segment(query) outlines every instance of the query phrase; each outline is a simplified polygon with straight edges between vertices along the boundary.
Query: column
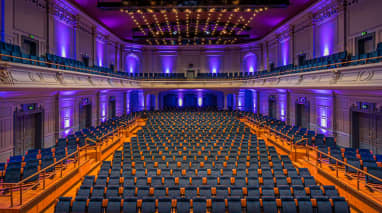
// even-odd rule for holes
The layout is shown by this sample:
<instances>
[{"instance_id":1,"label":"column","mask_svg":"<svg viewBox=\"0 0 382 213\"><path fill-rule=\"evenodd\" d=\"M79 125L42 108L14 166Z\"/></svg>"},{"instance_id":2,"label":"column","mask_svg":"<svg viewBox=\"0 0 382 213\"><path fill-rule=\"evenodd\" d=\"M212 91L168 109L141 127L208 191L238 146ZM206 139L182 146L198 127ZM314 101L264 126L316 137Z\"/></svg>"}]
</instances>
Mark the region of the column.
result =
<instances>
[{"instance_id":1,"label":"column","mask_svg":"<svg viewBox=\"0 0 382 213\"><path fill-rule=\"evenodd\" d=\"M269 44L267 40L265 43L266 60L266 68L269 72L270 71L269 56Z\"/></svg>"},{"instance_id":2,"label":"column","mask_svg":"<svg viewBox=\"0 0 382 213\"><path fill-rule=\"evenodd\" d=\"M160 104L159 98L159 94L160 95L158 91L155 95L155 110L159 110L162 108L158 105Z\"/></svg>"},{"instance_id":3,"label":"column","mask_svg":"<svg viewBox=\"0 0 382 213\"><path fill-rule=\"evenodd\" d=\"M259 69L260 71L264 70L265 66L264 68L264 43L261 43L260 46L260 58L259 56L260 60L260 69Z\"/></svg>"},{"instance_id":4,"label":"column","mask_svg":"<svg viewBox=\"0 0 382 213\"><path fill-rule=\"evenodd\" d=\"M114 72L117 72L118 70L118 44L116 43L114 43L115 51L114 60L115 58L114 63Z\"/></svg>"},{"instance_id":5,"label":"column","mask_svg":"<svg viewBox=\"0 0 382 213\"><path fill-rule=\"evenodd\" d=\"M312 34L312 53L310 57L313 58L315 58L316 52L316 23L315 23L313 15L311 15L311 16L312 32L311 30Z\"/></svg>"},{"instance_id":6,"label":"column","mask_svg":"<svg viewBox=\"0 0 382 213\"><path fill-rule=\"evenodd\" d=\"M124 66L124 62L123 53L124 49L122 44L119 44L119 71L124 72L125 72Z\"/></svg>"},{"instance_id":7,"label":"column","mask_svg":"<svg viewBox=\"0 0 382 213\"><path fill-rule=\"evenodd\" d=\"M291 25L289 29L289 53L288 64L295 64L295 46L294 25Z\"/></svg>"},{"instance_id":8,"label":"column","mask_svg":"<svg viewBox=\"0 0 382 213\"><path fill-rule=\"evenodd\" d=\"M275 61L272 63L274 63L274 67L277 67L281 65L280 62L281 60L282 62L281 57L281 56L280 52L281 54L280 48L281 44L280 46L280 36L278 33L276 36L275 50L276 50L275 56L276 54Z\"/></svg>"},{"instance_id":9,"label":"column","mask_svg":"<svg viewBox=\"0 0 382 213\"><path fill-rule=\"evenodd\" d=\"M287 95L286 100L287 98L286 103L287 101L286 118L286 124L289 124L289 126L291 122L290 121L290 116L291 112L290 114L291 108L291 99L290 92L291 91L287 90L286 95Z\"/></svg>"},{"instance_id":10,"label":"column","mask_svg":"<svg viewBox=\"0 0 382 213\"><path fill-rule=\"evenodd\" d=\"M74 27L75 35L75 39L74 37L75 43L75 56L76 60L81 60L80 49L79 45L80 41L79 26L80 28L80 18L78 14L75 18L76 20Z\"/></svg>"},{"instance_id":11,"label":"column","mask_svg":"<svg viewBox=\"0 0 382 213\"><path fill-rule=\"evenodd\" d=\"M96 47L96 28L94 25L92 28L92 45L91 52L92 50L91 55L91 66L94 66L96 63L95 55Z\"/></svg>"},{"instance_id":12,"label":"column","mask_svg":"<svg viewBox=\"0 0 382 213\"><path fill-rule=\"evenodd\" d=\"M224 94L224 104L223 108L224 110L228 110L228 97L229 93L228 95L225 91Z\"/></svg>"}]
</instances>

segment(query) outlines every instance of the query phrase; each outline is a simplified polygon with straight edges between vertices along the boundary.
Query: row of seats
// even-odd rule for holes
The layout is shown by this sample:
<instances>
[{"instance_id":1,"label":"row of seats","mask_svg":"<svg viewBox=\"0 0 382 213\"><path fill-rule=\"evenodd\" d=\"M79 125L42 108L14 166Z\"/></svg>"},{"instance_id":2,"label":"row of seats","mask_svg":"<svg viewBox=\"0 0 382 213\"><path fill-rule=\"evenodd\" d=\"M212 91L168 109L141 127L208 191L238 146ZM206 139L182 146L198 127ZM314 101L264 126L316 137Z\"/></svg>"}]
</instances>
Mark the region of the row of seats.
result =
<instances>
[{"instance_id":1,"label":"row of seats","mask_svg":"<svg viewBox=\"0 0 382 213\"><path fill-rule=\"evenodd\" d=\"M10 44L8 43L0 42L0 57L2 61L9 61L19 63L41 66L86 73L97 74L108 76L140 80L158 80L162 79L171 80L184 80L186 79L183 73L141 73L115 72L110 68L94 66L86 66L83 62L72 59L66 58L51 54L46 54L46 56L35 56L22 53L19 46ZM370 63L379 63L382 59L382 43L379 43L376 50L370 53L348 57L347 51L303 61L303 63L298 66L291 64L274 68L272 67L270 71L266 70L255 72L241 72L219 73L198 73L196 79L204 80L213 79L248 79L266 77L270 76L319 70L337 68L337 67L352 66Z\"/></svg>"},{"instance_id":2,"label":"row of seats","mask_svg":"<svg viewBox=\"0 0 382 213\"><path fill-rule=\"evenodd\" d=\"M124 177L114 176L109 177L105 176L99 176L95 182L88 180L82 184L88 186L135 186L197 186L201 185L218 186L234 186L243 187L252 186L256 187L263 186L303 186L307 187L316 185L315 179L311 176L299 177L285 177L281 176L271 177L245 177L237 176L239 177L223 176L224 177L212 176L203 177L197 176L183 176L179 177L165 176L141 177L128 176ZM86 177L91 179L91 177Z\"/></svg>"},{"instance_id":3,"label":"row of seats","mask_svg":"<svg viewBox=\"0 0 382 213\"><path fill-rule=\"evenodd\" d=\"M58 139L55 146L49 148L28 150L24 155L11 156L7 163L0 163L0 168L2 180L5 183L16 183L34 174L40 170L46 168L51 165L70 155L75 152L81 147L85 145L85 138L91 138L96 141L101 137L121 126L123 126L134 119L136 115L132 114L124 117L114 118L107 121L98 126L97 128L93 127L79 131L72 135L70 135L65 138ZM34 176L26 181L29 182L35 181L39 179L39 176ZM47 169L47 172L55 171L53 167Z\"/></svg>"},{"instance_id":4,"label":"row of seats","mask_svg":"<svg viewBox=\"0 0 382 213\"><path fill-rule=\"evenodd\" d=\"M319 186L306 168L296 169L288 156L279 156L274 147L266 145L264 140L260 140L252 133L248 127L237 119L235 113L229 112L169 112L165 113L153 112L148 112L146 124L131 141L124 143L120 150L115 152L111 161L103 161L97 176L85 176L74 198L66 198L74 203L66 208L65 212L78 208L76 201L87 202L93 200L104 202L100 211L108 211L108 206L105 202L111 199L124 200L134 200L131 206L137 206L127 211L146 211L144 205L146 199L158 202L163 199L170 200L173 207L168 211L189 212L191 208L179 207L173 203L184 199L193 205L193 201L201 199L212 204L202 210L213 211L214 202L218 199L224 202L217 212L224 212L229 209L228 200L235 199L239 201L240 205L238 209L251 212L251 209L246 209L244 204L248 201L255 200L259 202L273 201L268 204L259 206L259 210L268 212L268 208L274 201L274 211L282 210L282 201L290 200L296 208L294 212L299 212L296 203L297 199L304 199L313 204L311 199L318 200L322 199L329 202L328 211L335 210L329 199L341 199L345 204L345 212L349 211L345 200L339 197L338 192L334 186ZM58 201L55 212L60 212L63 202ZM89 205L82 206L81 210L90 212ZM156 212L158 207L151 208L149 212ZM126 206L122 204L124 212Z\"/></svg>"},{"instance_id":5,"label":"row of seats","mask_svg":"<svg viewBox=\"0 0 382 213\"><path fill-rule=\"evenodd\" d=\"M180 213L189 213L187 212L200 213L210 212L217 213L226 212L235 213L239 212L256 213L276 213L280 212L285 213L293 212L306 213L346 213L350 211L344 198L340 197L329 198L325 197L319 197L312 199L301 197L297 198L289 197L284 197L280 199L276 199L268 197L262 199L254 198L248 198L244 199L236 198L213 198L209 199L203 198L196 198L192 199L186 198L179 198L175 199L165 198L142 198L144 199L130 198L122 199L117 197L108 199L96 198L89 199L81 198L77 198L73 201L71 197L61 197L58 202L55 209L56 213L76 212L103 213L101 212L113 213L117 212L132 213L138 212L143 213L154 213L152 212L169 213L173 212Z\"/></svg>"},{"instance_id":6,"label":"row of seats","mask_svg":"<svg viewBox=\"0 0 382 213\"><path fill-rule=\"evenodd\" d=\"M324 186L312 185L308 187L298 186L290 187L286 185L282 185L275 187L271 185L267 185L260 187L250 186L246 187L232 186L213 186L203 185L179 187L180 186L154 186L156 187L142 186L137 187L129 186L120 187L115 185L106 187L102 186L89 186L82 184L76 194L76 198L82 197L89 198L100 198L121 197L125 198L134 197L142 198L151 197L159 198L164 197L174 198L183 197L189 198L202 197L210 198L215 197L238 197L242 198L247 197L254 197L258 198L271 197L281 197L289 196L297 198L298 197L305 197L314 198L323 196L332 197L338 197L339 195L335 187L333 186Z\"/></svg>"},{"instance_id":7,"label":"row of seats","mask_svg":"<svg viewBox=\"0 0 382 213\"><path fill-rule=\"evenodd\" d=\"M272 118L258 114L246 113L246 115L251 122L259 123L270 128L272 132L276 134L280 137L286 137L283 135L287 135L293 138L295 142L301 139L307 139L309 145L317 147L321 151L335 158L336 159L328 158L325 156L321 155L321 158L331 164L336 164L337 162L335 159L340 160L351 165L357 169L364 170L373 175L382 179L382 155L378 154L374 155L369 149L357 149L348 147L344 148L337 146L333 137L326 137L321 134L317 134L313 131L305 128L300 128L297 126L290 126L285 124L285 122ZM367 183L382 184L382 182L365 174L365 180ZM343 166L347 173L357 173L357 170L348 166ZM342 167L342 162L338 164Z\"/></svg>"}]
</instances>

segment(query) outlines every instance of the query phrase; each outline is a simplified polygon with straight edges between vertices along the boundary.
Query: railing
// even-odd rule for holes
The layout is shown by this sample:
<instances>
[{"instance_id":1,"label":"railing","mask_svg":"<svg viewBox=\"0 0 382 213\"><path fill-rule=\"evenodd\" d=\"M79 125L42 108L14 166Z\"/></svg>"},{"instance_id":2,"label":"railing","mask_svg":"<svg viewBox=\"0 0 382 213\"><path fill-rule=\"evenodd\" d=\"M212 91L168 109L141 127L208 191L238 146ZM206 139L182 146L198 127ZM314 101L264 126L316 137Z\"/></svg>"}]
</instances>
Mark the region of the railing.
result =
<instances>
[{"instance_id":1,"label":"railing","mask_svg":"<svg viewBox=\"0 0 382 213\"><path fill-rule=\"evenodd\" d=\"M365 181L361 181L361 177L368 177L376 180L382 183L382 178L376 177L376 176L343 161L332 156L331 155L321 151L315 146L311 146L307 143L308 139L304 138L294 143L293 141L289 141L289 144L291 144L291 151L294 145L295 157L296 155L297 145L305 141L305 144L298 146L305 150L305 156L307 161L309 162L311 157L310 152L314 151L316 157L315 161L316 167L322 168L323 159L325 158L335 160L335 176L338 180L339 176L339 171L343 169L345 178L350 173L355 173L356 177L356 191L363 191L360 187L361 184L364 184L365 187L370 187L371 185ZM260 122L257 121L250 118L247 119L255 125L260 126ZM286 136L286 135L276 130L272 129L275 133ZM380 202L382 201L382 197L373 197ZM347 172L346 167L351 169L356 172ZM263 125L263 128L271 129L269 126L264 127ZM287 141L291 137L286 137ZM265 122L261 122L262 125ZM382 185L380 185L379 188L380 189ZM353 187L352 185L349 186ZM327 164L330 165L330 163Z\"/></svg>"},{"instance_id":2,"label":"railing","mask_svg":"<svg viewBox=\"0 0 382 213\"><path fill-rule=\"evenodd\" d=\"M327 68L331 69L334 65L337 69L339 67L348 65L357 62L363 62L367 63L367 61L372 60L376 60L381 59L382 61L382 56L378 56L376 57L366 58L335 63L322 65L303 68L286 70L281 71L265 72L260 71L255 74L246 76L227 76L221 77L217 76L213 76L209 78L196 77L196 78L192 80L233 80L231 79L240 80L255 79L276 76L298 73L308 71L314 71ZM174 78L168 77L160 78L156 78L148 76L127 76L119 74L113 73L102 72L91 69L83 68L55 63L47 61L43 61L4 54L0 54L1 57L7 57L16 59L20 60L24 60L36 63L46 64L58 67L55 69L61 69L69 71L83 71L87 72L91 74L97 74L101 75L133 80L145 80L166 81L171 80L178 81L182 81L189 80L186 78ZM54 68L53 66L49 68Z\"/></svg>"},{"instance_id":3,"label":"railing","mask_svg":"<svg viewBox=\"0 0 382 213\"><path fill-rule=\"evenodd\" d=\"M84 71L88 72L92 74L97 74L105 76L106 75L114 77L121 78L122 76L117 74L111 73L102 72L91 69L89 69L77 67L67 65L59 64L47 61L43 61L39 60L26 58L15 56L3 54L0 54L0 57L7 57L16 59L23 60L31 62L45 64L53 66L55 66L58 68L52 67L46 67L48 68L52 68L66 70L65 68L68 68L67 72L68 71ZM18 63L24 64L26 63L19 62L15 62ZM36 66L43 67L43 66L36 65ZM35 65L33 64L28 64L31 65Z\"/></svg>"},{"instance_id":4,"label":"railing","mask_svg":"<svg viewBox=\"0 0 382 213\"><path fill-rule=\"evenodd\" d=\"M53 177L57 175L61 178L65 177L64 173L65 167L73 166L73 169L80 167L81 163L80 162L81 157L81 151L88 149L89 145L84 145L86 146L81 147L76 151L70 154L56 162L42 169L17 183L0 183L1 188L3 192L3 195L7 196L8 193L10 201L10 207L14 206L14 197L17 192L19 195L19 205L23 205L23 194L30 189L34 189L39 186L42 186L43 191L47 186L47 179ZM73 160L74 164L67 164L65 163L70 160ZM37 177L38 180L30 182L29 181ZM51 184L55 182L52 180ZM85 158L87 158L86 155L85 153ZM53 169L53 171L49 170Z\"/></svg>"},{"instance_id":5,"label":"railing","mask_svg":"<svg viewBox=\"0 0 382 213\"><path fill-rule=\"evenodd\" d=\"M85 138L85 144L83 147L79 147L76 151L70 154L56 162L44 168L22 180L16 183L0 183L0 190L3 193L0 196L10 197L9 198L10 207L14 207L16 202L18 201L18 205L23 205L26 197L30 198L31 196L26 195L41 186L40 190L44 190L48 187L54 184L58 179L54 179L50 181L47 180L55 177L63 178L75 169L81 167L81 158L85 161L89 159L89 150L96 149L96 160L99 161L101 153L101 148L104 143L109 143L104 141L109 137L113 137L112 141L114 142L114 137L122 136L130 130L135 127L134 123L137 119L137 117L132 120L128 122L122 122L126 126L121 126L97 139L98 140L94 140L89 137ZM63 172L68 168L71 168L67 172ZM90 146L89 141L95 144ZM71 160L74 163L66 163ZM36 178L36 176L38 180L30 181ZM36 193L42 191L33 191ZM17 200L16 198L20 198Z\"/></svg>"}]
</instances>

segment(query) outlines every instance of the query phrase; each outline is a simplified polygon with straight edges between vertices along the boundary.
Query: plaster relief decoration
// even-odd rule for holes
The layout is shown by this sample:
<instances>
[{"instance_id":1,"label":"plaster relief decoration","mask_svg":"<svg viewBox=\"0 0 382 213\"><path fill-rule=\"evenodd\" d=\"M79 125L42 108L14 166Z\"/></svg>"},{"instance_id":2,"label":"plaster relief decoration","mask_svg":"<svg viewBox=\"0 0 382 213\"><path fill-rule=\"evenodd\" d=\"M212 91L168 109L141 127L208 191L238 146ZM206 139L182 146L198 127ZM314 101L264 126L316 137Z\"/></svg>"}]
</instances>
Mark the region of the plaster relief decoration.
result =
<instances>
[{"instance_id":1,"label":"plaster relief decoration","mask_svg":"<svg viewBox=\"0 0 382 213\"><path fill-rule=\"evenodd\" d=\"M303 82L304 78L304 76L303 75L299 75L296 83L299 84L301 84Z\"/></svg>"},{"instance_id":2,"label":"plaster relief decoration","mask_svg":"<svg viewBox=\"0 0 382 213\"><path fill-rule=\"evenodd\" d=\"M0 67L0 82L4 84L13 84L13 80L9 72L6 67Z\"/></svg>"},{"instance_id":3,"label":"plaster relief decoration","mask_svg":"<svg viewBox=\"0 0 382 213\"><path fill-rule=\"evenodd\" d=\"M338 81L339 81L341 76L341 72L337 70L334 70L332 73L332 78L331 76L330 84L336 84L337 82Z\"/></svg>"},{"instance_id":4,"label":"plaster relief decoration","mask_svg":"<svg viewBox=\"0 0 382 213\"><path fill-rule=\"evenodd\" d=\"M94 83L91 76L88 76L88 79L87 79L90 85L94 85Z\"/></svg>"},{"instance_id":5,"label":"plaster relief decoration","mask_svg":"<svg viewBox=\"0 0 382 213\"><path fill-rule=\"evenodd\" d=\"M366 70L362 70L364 71L360 71L358 76L358 80L361 81L368 81L372 79L374 75L374 71Z\"/></svg>"},{"instance_id":6,"label":"plaster relief decoration","mask_svg":"<svg viewBox=\"0 0 382 213\"><path fill-rule=\"evenodd\" d=\"M63 84L64 78L63 74L59 72L57 72L56 75L57 81L61 84Z\"/></svg>"}]
</instances>

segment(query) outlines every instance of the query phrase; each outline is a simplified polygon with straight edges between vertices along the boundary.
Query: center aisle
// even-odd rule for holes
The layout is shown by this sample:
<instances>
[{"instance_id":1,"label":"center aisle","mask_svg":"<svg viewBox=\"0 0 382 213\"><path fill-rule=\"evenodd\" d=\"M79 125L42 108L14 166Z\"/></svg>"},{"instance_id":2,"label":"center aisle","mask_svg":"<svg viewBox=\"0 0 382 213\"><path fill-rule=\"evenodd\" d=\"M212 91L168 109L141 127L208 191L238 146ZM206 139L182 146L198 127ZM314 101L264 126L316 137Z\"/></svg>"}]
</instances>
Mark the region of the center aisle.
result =
<instances>
[{"instance_id":1,"label":"center aisle","mask_svg":"<svg viewBox=\"0 0 382 213\"><path fill-rule=\"evenodd\" d=\"M130 142L124 143L123 149L115 152L112 161L104 161L97 176L86 176L75 196L60 198L55 208L56 212L129 212L190 212L260 212L317 212L349 212L348 206L344 198L340 197L334 186L319 186L306 168L295 168L288 156L278 154L273 146L267 146L264 141L257 138L246 125L238 120L235 112L149 112L146 124Z\"/></svg>"}]
</instances>

